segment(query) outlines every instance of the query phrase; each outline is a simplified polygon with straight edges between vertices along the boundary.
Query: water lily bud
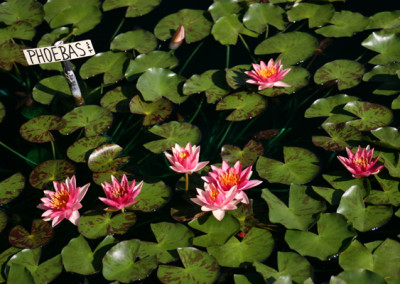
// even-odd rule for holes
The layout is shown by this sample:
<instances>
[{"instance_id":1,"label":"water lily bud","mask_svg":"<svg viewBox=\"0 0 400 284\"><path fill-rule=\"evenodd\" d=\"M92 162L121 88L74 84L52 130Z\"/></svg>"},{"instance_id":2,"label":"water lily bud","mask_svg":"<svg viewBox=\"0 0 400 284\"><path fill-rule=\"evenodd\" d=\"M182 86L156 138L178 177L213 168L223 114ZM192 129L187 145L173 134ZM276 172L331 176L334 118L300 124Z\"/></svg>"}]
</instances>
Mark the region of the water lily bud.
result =
<instances>
[{"instance_id":1,"label":"water lily bud","mask_svg":"<svg viewBox=\"0 0 400 284\"><path fill-rule=\"evenodd\" d=\"M175 33L172 38L170 43L169 48L173 50L177 49L182 43L185 38L185 34L184 27L183 25L179 25L179 26L175 32Z\"/></svg>"}]
</instances>

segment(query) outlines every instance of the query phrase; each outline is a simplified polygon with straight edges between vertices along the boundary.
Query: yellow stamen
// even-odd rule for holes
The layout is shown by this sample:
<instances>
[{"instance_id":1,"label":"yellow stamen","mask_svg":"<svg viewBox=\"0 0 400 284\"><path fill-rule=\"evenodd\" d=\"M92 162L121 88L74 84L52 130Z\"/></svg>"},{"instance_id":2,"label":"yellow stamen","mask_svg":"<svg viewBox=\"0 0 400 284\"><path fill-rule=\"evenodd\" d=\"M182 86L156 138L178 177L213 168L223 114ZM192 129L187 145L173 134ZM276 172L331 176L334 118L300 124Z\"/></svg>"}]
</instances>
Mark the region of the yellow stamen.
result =
<instances>
[{"instance_id":1,"label":"yellow stamen","mask_svg":"<svg viewBox=\"0 0 400 284\"><path fill-rule=\"evenodd\" d=\"M51 200L51 204L52 203L54 208L57 209L63 209L68 202L69 200L69 191L65 189L63 189L55 193Z\"/></svg>"},{"instance_id":2,"label":"yellow stamen","mask_svg":"<svg viewBox=\"0 0 400 284\"><path fill-rule=\"evenodd\" d=\"M264 68L258 71L258 75L259 75L265 78L268 78L273 75L277 73L277 71L275 67L273 66L271 67Z\"/></svg>"},{"instance_id":3,"label":"yellow stamen","mask_svg":"<svg viewBox=\"0 0 400 284\"><path fill-rule=\"evenodd\" d=\"M185 150L183 152L179 153L179 157L182 159L185 159L191 155Z\"/></svg>"},{"instance_id":4,"label":"yellow stamen","mask_svg":"<svg viewBox=\"0 0 400 284\"><path fill-rule=\"evenodd\" d=\"M236 173L234 169L230 169L229 171L222 174L218 177L219 180L223 186L232 187L230 186L238 185L240 181L240 175L237 173Z\"/></svg>"},{"instance_id":5,"label":"yellow stamen","mask_svg":"<svg viewBox=\"0 0 400 284\"><path fill-rule=\"evenodd\" d=\"M119 197L123 197L126 193L125 189L120 186L119 186L112 188L112 193L113 197L117 198Z\"/></svg>"},{"instance_id":6,"label":"yellow stamen","mask_svg":"<svg viewBox=\"0 0 400 284\"><path fill-rule=\"evenodd\" d=\"M358 166L360 166L364 168L369 164L369 160L364 157L359 157L361 158L353 159L353 163L354 163Z\"/></svg>"},{"instance_id":7,"label":"yellow stamen","mask_svg":"<svg viewBox=\"0 0 400 284\"><path fill-rule=\"evenodd\" d=\"M219 191L217 190L212 190L209 194L212 200L215 201L219 194Z\"/></svg>"}]
</instances>

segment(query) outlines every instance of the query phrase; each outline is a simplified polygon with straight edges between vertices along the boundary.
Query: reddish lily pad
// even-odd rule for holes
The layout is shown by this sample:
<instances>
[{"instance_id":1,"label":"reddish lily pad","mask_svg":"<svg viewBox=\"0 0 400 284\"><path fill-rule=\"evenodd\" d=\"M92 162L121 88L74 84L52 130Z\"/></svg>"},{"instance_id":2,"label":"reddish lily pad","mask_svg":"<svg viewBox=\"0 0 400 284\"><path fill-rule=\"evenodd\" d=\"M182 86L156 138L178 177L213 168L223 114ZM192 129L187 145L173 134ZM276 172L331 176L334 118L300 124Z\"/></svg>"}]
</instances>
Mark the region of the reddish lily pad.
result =
<instances>
[{"instance_id":1,"label":"reddish lily pad","mask_svg":"<svg viewBox=\"0 0 400 284\"><path fill-rule=\"evenodd\" d=\"M400 61L400 55L399 51L400 45L400 33L394 33L381 31L379 32L374 32L366 39L361 43L364 47L379 53L379 54L372 58L368 63L374 64L378 64L382 65Z\"/></svg>"},{"instance_id":2,"label":"reddish lily pad","mask_svg":"<svg viewBox=\"0 0 400 284\"><path fill-rule=\"evenodd\" d=\"M105 108L95 105L89 105L85 106L78 107L66 114L63 117L66 122L65 128L60 129L60 133L64 135L68 135L79 129L83 127L85 128L85 132L87 137L94 136L101 134L107 130L110 126L113 120L111 112Z\"/></svg>"},{"instance_id":3,"label":"reddish lily pad","mask_svg":"<svg viewBox=\"0 0 400 284\"><path fill-rule=\"evenodd\" d=\"M128 7L127 11L126 12L125 17L137 17L142 16L149 13L161 3L161 0L105 0L102 7L104 11L107 11L123 7Z\"/></svg>"},{"instance_id":4,"label":"reddish lily pad","mask_svg":"<svg viewBox=\"0 0 400 284\"><path fill-rule=\"evenodd\" d=\"M20 173L17 173L0 182L0 204L2 205L6 204L17 197L21 192L24 188L25 184L25 180L24 176Z\"/></svg>"},{"instance_id":5,"label":"reddish lily pad","mask_svg":"<svg viewBox=\"0 0 400 284\"><path fill-rule=\"evenodd\" d=\"M178 253L183 264L184 268L174 266L160 265L158 270L157 275L159 279L162 283L184 283L187 279L191 279L195 283L199 283L210 284L215 282L219 274L219 267L215 259L211 256L204 252L192 247L188 247L184 248L179 248Z\"/></svg>"},{"instance_id":6,"label":"reddish lily pad","mask_svg":"<svg viewBox=\"0 0 400 284\"><path fill-rule=\"evenodd\" d=\"M128 105L129 101L128 97L125 95L121 87L122 86L119 86L107 92L101 99L100 103L102 107L106 108L112 112L126 112L126 106Z\"/></svg>"},{"instance_id":7,"label":"reddish lily pad","mask_svg":"<svg viewBox=\"0 0 400 284\"><path fill-rule=\"evenodd\" d=\"M34 100L42 104L49 105L52 101L55 96L62 96L67 97L72 95L67 81L65 76L58 75L56 76L48 77L38 82L33 89L32 94Z\"/></svg>"},{"instance_id":8,"label":"reddish lily pad","mask_svg":"<svg viewBox=\"0 0 400 284\"><path fill-rule=\"evenodd\" d=\"M365 81L371 82L375 82L379 84L377 88L373 92L374 94L381 95L392 95L396 94L400 92L400 84L399 77L397 76L400 69L400 63L391 63L391 64L375 66L370 72L364 74L363 79Z\"/></svg>"},{"instance_id":9,"label":"reddish lily pad","mask_svg":"<svg viewBox=\"0 0 400 284\"><path fill-rule=\"evenodd\" d=\"M344 123L340 124L328 123L323 123L322 127L331 137L321 136L313 136L312 141L316 146L321 147L329 151L340 151L345 149L345 148L350 146L348 143L354 142L362 140L362 135L360 131L353 127L349 125Z\"/></svg>"},{"instance_id":10,"label":"reddish lily pad","mask_svg":"<svg viewBox=\"0 0 400 284\"><path fill-rule=\"evenodd\" d=\"M268 3L255 3L250 5L247 11L243 17L243 23L247 28L260 34L264 32L268 24L273 26L282 31L285 27L285 22L283 16L285 12L282 8L277 5L275 5Z\"/></svg>"},{"instance_id":11,"label":"reddish lily pad","mask_svg":"<svg viewBox=\"0 0 400 284\"><path fill-rule=\"evenodd\" d=\"M111 176L112 174L118 181L119 179L120 181L124 174L127 175L131 175L131 173L124 171L115 169L111 169L103 172L94 172L93 175L93 180L96 184L100 185L106 181L111 184L112 183Z\"/></svg>"},{"instance_id":12,"label":"reddish lily pad","mask_svg":"<svg viewBox=\"0 0 400 284\"><path fill-rule=\"evenodd\" d=\"M157 46L157 40L154 35L150 32L143 30L136 30L132 31L129 31L125 33L120 34L114 38L110 45L110 50L115 50L124 51L134 49L140 53L147 53L154 50Z\"/></svg>"},{"instance_id":13,"label":"reddish lily pad","mask_svg":"<svg viewBox=\"0 0 400 284\"><path fill-rule=\"evenodd\" d=\"M117 158L120 153L122 152L123 148L116 144L106 144L99 147L93 151L90 155L88 159L88 166L91 171L96 172L103 172L112 169L116 168L128 162L129 160L129 156Z\"/></svg>"},{"instance_id":14,"label":"reddish lily pad","mask_svg":"<svg viewBox=\"0 0 400 284\"><path fill-rule=\"evenodd\" d=\"M256 166L258 174L263 178L272 183L278 183L289 184L293 183L300 184L304 184L310 182L317 174L320 168L318 159L311 151L298 147L283 147L284 163L279 161L264 157L259 158Z\"/></svg>"},{"instance_id":15,"label":"reddish lily pad","mask_svg":"<svg viewBox=\"0 0 400 284\"><path fill-rule=\"evenodd\" d=\"M264 149L261 143L251 140L243 147L243 150L236 146L230 145L224 145L221 149L221 155L222 159L228 162L232 167L235 162L240 160L243 167L247 167L254 164L259 156L262 156L264 153Z\"/></svg>"},{"instance_id":16,"label":"reddish lily pad","mask_svg":"<svg viewBox=\"0 0 400 284\"><path fill-rule=\"evenodd\" d=\"M184 122L170 121L172 122L165 123L159 126L160 125L153 126L149 131L152 133L165 138L165 139L158 140L146 143L143 146L154 153L161 153L172 148L175 144L186 145L189 141L192 145L196 145L200 141L201 137L201 133L198 127Z\"/></svg>"},{"instance_id":17,"label":"reddish lily pad","mask_svg":"<svg viewBox=\"0 0 400 284\"><path fill-rule=\"evenodd\" d=\"M2 122L6 114L6 111L3 103L0 101L0 123Z\"/></svg>"},{"instance_id":18,"label":"reddish lily pad","mask_svg":"<svg viewBox=\"0 0 400 284\"><path fill-rule=\"evenodd\" d=\"M226 69L226 81L231 88L236 89L246 84L246 81L249 77L243 72L251 70L251 65L238 65L228 69Z\"/></svg>"},{"instance_id":19,"label":"reddish lily pad","mask_svg":"<svg viewBox=\"0 0 400 284\"><path fill-rule=\"evenodd\" d=\"M164 182L160 181L156 183L144 183L142 189L140 193L135 199L139 201L128 209L137 210L145 212L153 212L157 210L166 204L169 200L171 195L171 190Z\"/></svg>"},{"instance_id":20,"label":"reddish lily pad","mask_svg":"<svg viewBox=\"0 0 400 284\"><path fill-rule=\"evenodd\" d=\"M217 105L216 110L222 110L235 109L225 120L232 121L240 121L244 120L251 119L258 115L266 108L267 102L263 97L257 94L253 93L240 92L225 97L219 101Z\"/></svg>"},{"instance_id":21,"label":"reddish lily pad","mask_svg":"<svg viewBox=\"0 0 400 284\"><path fill-rule=\"evenodd\" d=\"M54 137L50 132L50 130L59 130L64 127L65 121L61 118L57 116L51 115L42 115L34 118L23 124L20 128L20 133L23 138L28 141L35 143L44 143L54 141Z\"/></svg>"},{"instance_id":22,"label":"reddish lily pad","mask_svg":"<svg viewBox=\"0 0 400 284\"><path fill-rule=\"evenodd\" d=\"M238 13L241 9L240 5L234 0L228 0L224 1L218 1L213 3L208 9L208 11L213 19L215 23L219 18L233 14Z\"/></svg>"},{"instance_id":23,"label":"reddish lily pad","mask_svg":"<svg viewBox=\"0 0 400 284\"><path fill-rule=\"evenodd\" d=\"M91 150L96 148L107 141L108 139L107 137L99 136L93 136L91 137L85 137L78 140L73 143L67 150L67 154L68 158L76 162L86 162L85 156L87 152Z\"/></svg>"},{"instance_id":24,"label":"reddish lily pad","mask_svg":"<svg viewBox=\"0 0 400 284\"><path fill-rule=\"evenodd\" d=\"M0 29L0 44L2 44L10 41L13 39L15 39L32 40L35 34L35 28L31 25L27 23L17 23L19 24L14 24Z\"/></svg>"},{"instance_id":25,"label":"reddish lily pad","mask_svg":"<svg viewBox=\"0 0 400 284\"><path fill-rule=\"evenodd\" d=\"M350 96L344 94L340 94L338 95L331 96L327 98L322 98L315 101L314 102L306 111L304 116L307 118L318 117L330 116L334 114L334 110L339 109L342 104L343 106L349 102L356 101L360 100L359 99L358 97Z\"/></svg>"},{"instance_id":26,"label":"reddish lily pad","mask_svg":"<svg viewBox=\"0 0 400 284\"><path fill-rule=\"evenodd\" d=\"M64 182L66 178L71 177L75 173L74 167L72 164L64 160L49 160L40 164L34 168L30 175L29 180L31 185L36 188L40 189L44 189L49 182L55 181Z\"/></svg>"},{"instance_id":27,"label":"reddish lily pad","mask_svg":"<svg viewBox=\"0 0 400 284\"><path fill-rule=\"evenodd\" d=\"M7 71L11 71L13 67L13 64L18 63L24 66L27 66L28 64L24 56L23 51L23 50L28 48L28 47L9 42L1 45L0 46L0 68L5 70Z\"/></svg>"},{"instance_id":28,"label":"reddish lily pad","mask_svg":"<svg viewBox=\"0 0 400 284\"><path fill-rule=\"evenodd\" d=\"M40 219L36 219L32 221L31 234L23 227L19 225L15 226L9 233L9 241L13 246L21 248L26 248L33 249L44 246L46 244L51 240L54 234L54 231L52 227L49 223L44 221Z\"/></svg>"},{"instance_id":29,"label":"reddish lily pad","mask_svg":"<svg viewBox=\"0 0 400 284\"><path fill-rule=\"evenodd\" d=\"M316 30L316 33L320 34L326 37L353 37L354 33L363 31L365 27L369 24L369 18L365 17L359 13L344 10L340 12L335 12L333 16L329 21L332 25L325 26Z\"/></svg>"},{"instance_id":30,"label":"reddish lily pad","mask_svg":"<svg viewBox=\"0 0 400 284\"><path fill-rule=\"evenodd\" d=\"M334 14L335 10L333 5L331 4L304 3L296 3L287 13L288 17L291 22L295 22L304 19L308 19L308 24L309 28L312 28L324 25L326 23L331 19Z\"/></svg>"},{"instance_id":31,"label":"reddish lily pad","mask_svg":"<svg viewBox=\"0 0 400 284\"><path fill-rule=\"evenodd\" d=\"M143 126L149 126L163 121L169 117L172 112L172 103L168 100L163 98L159 99L154 102L149 103L142 100L138 94L137 96L133 97L129 104L130 110L131 113L140 114L144 114L145 116L143 122Z\"/></svg>"},{"instance_id":32,"label":"reddish lily pad","mask_svg":"<svg viewBox=\"0 0 400 284\"><path fill-rule=\"evenodd\" d=\"M8 218L5 212L1 210L0 211L0 234L3 231L7 224L8 220Z\"/></svg>"},{"instance_id":33,"label":"reddish lily pad","mask_svg":"<svg viewBox=\"0 0 400 284\"><path fill-rule=\"evenodd\" d=\"M0 8L0 22L4 22L7 25L11 25L17 23L25 23L29 24L34 27L40 24L43 20L44 15L42 5L41 3L33 0L18 0L12 1L3 2Z\"/></svg>"},{"instance_id":34,"label":"reddish lily pad","mask_svg":"<svg viewBox=\"0 0 400 284\"><path fill-rule=\"evenodd\" d=\"M209 35L212 23L205 16L205 11L199 10L186 9L182 9L176 13L168 15L159 21L154 30L156 37L164 41L172 37L175 31L179 26L179 25L183 25L185 29L185 41L188 43L199 41Z\"/></svg>"}]
</instances>

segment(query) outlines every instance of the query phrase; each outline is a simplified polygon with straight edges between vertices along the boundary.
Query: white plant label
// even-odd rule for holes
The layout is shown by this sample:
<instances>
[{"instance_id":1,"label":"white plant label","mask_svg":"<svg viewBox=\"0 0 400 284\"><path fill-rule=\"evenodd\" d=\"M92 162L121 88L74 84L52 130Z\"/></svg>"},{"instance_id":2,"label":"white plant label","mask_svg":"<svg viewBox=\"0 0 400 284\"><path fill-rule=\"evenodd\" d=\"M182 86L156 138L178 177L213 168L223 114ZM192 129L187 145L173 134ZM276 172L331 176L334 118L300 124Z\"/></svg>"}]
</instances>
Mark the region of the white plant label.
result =
<instances>
[{"instance_id":1,"label":"white plant label","mask_svg":"<svg viewBox=\"0 0 400 284\"><path fill-rule=\"evenodd\" d=\"M96 55L90 39L81 41L71 43L63 44L40 48L28 49L23 50L26 59L29 65L33 65L47 63L58 62Z\"/></svg>"}]
</instances>

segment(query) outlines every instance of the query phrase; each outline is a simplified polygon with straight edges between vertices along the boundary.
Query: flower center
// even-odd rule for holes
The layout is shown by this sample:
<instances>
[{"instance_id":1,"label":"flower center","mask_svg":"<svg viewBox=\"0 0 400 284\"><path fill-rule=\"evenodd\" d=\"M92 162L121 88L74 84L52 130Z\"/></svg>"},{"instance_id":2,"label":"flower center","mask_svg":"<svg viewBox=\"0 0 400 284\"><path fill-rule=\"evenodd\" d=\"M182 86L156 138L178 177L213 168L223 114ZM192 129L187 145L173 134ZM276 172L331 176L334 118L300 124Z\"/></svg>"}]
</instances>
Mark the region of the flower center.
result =
<instances>
[{"instance_id":1,"label":"flower center","mask_svg":"<svg viewBox=\"0 0 400 284\"><path fill-rule=\"evenodd\" d=\"M122 197L125 196L126 192L126 191L123 187L119 186L115 186L117 187L113 187L112 194L114 198Z\"/></svg>"},{"instance_id":2,"label":"flower center","mask_svg":"<svg viewBox=\"0 0 400 284\"><path fill-rule=\"evenodd\" d=\"M218 178L221 183L224 187L231 187L235 185L238 185L240 181L240 176L235 170L231 168L230 170L226 172L221 174Z\"/></svg>"},{"instance_id":3,"label":"flower center","mask_svg":"<svg viewBox=\"0 0 400 284\"><path fill-rule=\"evenodd\" d=\"M179 153L179 157L182 159L185 159L191 155L185 150L184 151Z\"/></svg>"},{"instance_id":4,"label":"flower center","mask_svg":"<svg viewBox=\"0 0 400 284\"><path fill-rule=\"evenodd\" d=\"M219 194L219 191L217 190L211 190L209 194L211 199L214 201L215 201Z\"/></svg>"},{"instance_id":5,"label":"flower center","mask_svg":"<svg viewBox=\"0 0 400 284\"><path fill-rule=\"evenodd\" d=\"M265 78L269 78L271 76L277 73L276 70L276 69L274 66L269 68L268 67L264 69L260 70L259 70L258 74L263 77Z\"/></svg>"},{"instance_id":6,"label":"flower center","mask_svg":"<svg viewBox=\"0 0 400 284\"><path fill-rule=\"evenodd\" d=\"M69 200L69 191L66 189L61 189L61 190L56 192L51 200L51 202L53 206L54 209L58 209L59 210L65 208L65 207Z\"/></svg>"},{"instance_id":7,"label":"flower center","mask_svg":"<svg viewBox=\"0 0 400 284\"><path fill-rule=\"evenodd\" d=\"M364 168L369 164L369 160L363 157L359 157L361 158L354 159L353 162L358 166L362 166L360 167Z\"/></svg>"}]
</instances>

